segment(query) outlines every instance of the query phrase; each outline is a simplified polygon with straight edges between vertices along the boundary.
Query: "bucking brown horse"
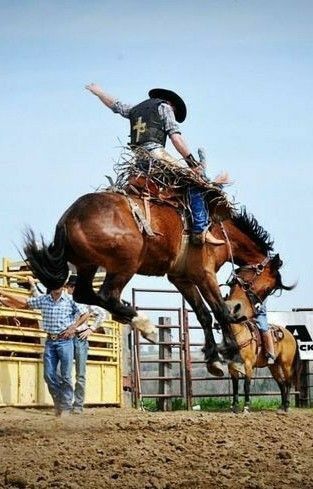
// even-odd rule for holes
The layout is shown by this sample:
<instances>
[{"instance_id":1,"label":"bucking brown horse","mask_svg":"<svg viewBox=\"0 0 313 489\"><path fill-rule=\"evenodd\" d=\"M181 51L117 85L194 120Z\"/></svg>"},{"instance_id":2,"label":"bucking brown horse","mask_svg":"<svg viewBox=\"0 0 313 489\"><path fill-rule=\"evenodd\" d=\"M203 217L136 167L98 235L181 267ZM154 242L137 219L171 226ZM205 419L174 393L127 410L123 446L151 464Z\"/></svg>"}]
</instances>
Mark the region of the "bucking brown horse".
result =
<instances>
[{"instance_id":1,"label":"bucking brown horse","mask_svg":"<svg viewBox=\"0 0 313 489\"><path fill-rule=\"evenodd\" d=\"M224 263L232 258L238 264L246 264L265 256L270 246L263 237L253 230L243 215L224 221L223 228L217 223L211 231L217 236L223 238L226 231L232 252L227 244L217 247L207 244L202 247L190 245L188 238L184 233L183 221L175 208L169 205L150 204L152 236L141 232L132 213L128 197L119 193L109 192L98 192L84 195L71 205L61 218L56 227L54 241L47 247L43 241L41 248L37 245L34 234L30 229L27 235L24 250L29 264L35 276L49 289L57 288L64 284L68 276L68 261L77 267L77 281L74 298L78 302L102 306L122 322L127 322L142 329L142 320L135 309L121 301L121 291L135 274L161 276L167 274L169 280L175 285L192 307L205 333L205 351L209 371L214 375L223 375L212 330L212 318L207 305L209 305L217 321L222 325L235 321L221 295L216 273ZM92 281L99 266L106 268L106 277L98 293L93 290ZM272 286L278 288L284 288L278 268L272 268ZM131 196L133 202L145 213L143 201L135 196Z\"/></svg>"}]
</instances>

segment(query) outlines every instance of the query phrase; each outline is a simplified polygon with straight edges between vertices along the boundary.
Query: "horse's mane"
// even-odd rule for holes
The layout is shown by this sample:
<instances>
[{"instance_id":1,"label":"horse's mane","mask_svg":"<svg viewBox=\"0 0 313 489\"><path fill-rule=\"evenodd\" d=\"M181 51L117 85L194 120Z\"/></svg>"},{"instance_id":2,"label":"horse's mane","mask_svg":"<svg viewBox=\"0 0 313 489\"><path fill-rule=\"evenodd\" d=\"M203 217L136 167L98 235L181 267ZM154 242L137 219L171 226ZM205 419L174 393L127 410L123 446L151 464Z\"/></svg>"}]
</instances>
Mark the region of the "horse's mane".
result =
<instances>
[{"instance_id":1,"label":"horse's mane","mask_svg":"<svg viewBox=\"0 0 313 489\"><path fill-rule=\"evenodd\" d=\"M245 206L242 206L239 212L234 213L233 217L233 221L238 228L243 232L249 236L262 251L267 254L268 252L273 251L273 241L270 236L268 232L261 226L253 215L248 213Z\"/></svg>"}]
</instances>

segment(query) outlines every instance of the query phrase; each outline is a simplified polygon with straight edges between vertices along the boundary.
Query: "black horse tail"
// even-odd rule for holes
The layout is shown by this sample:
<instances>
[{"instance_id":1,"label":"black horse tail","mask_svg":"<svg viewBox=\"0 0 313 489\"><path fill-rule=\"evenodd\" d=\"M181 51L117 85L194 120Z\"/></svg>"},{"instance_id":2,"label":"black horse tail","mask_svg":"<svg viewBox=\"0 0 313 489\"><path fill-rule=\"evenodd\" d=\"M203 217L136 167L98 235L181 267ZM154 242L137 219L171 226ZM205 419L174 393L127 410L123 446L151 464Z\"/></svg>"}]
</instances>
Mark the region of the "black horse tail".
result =
<instances>
[{"instance_id":1,"label":"black horse tail","mask_svg":"<svg viewBox=\"0 0 313 489\"><path fill-rule=\"evenodd\" d=\"M36 278L49 290L57 289L63 286L68 278L69 270L66 254L66 230L64 225L57 225L55 233L54 240L50 245L46 245L42 237L40 246L36 241L34 233L32 229L27 229L25 236L24 252L26 256L26 261Z\"/></svg>"},{"instance_id":2,"label":"black horse tail","mask_svg":"<svg viewBox=\"0 0 313 489\"><path fill-rule=\"evenodd\" d=\"M300 391L301 385L301 374L303 366L302 361L301 363L299 348L298 344L297 343L296 353L293 362L293 382L296 391ZM295 339L296 343L298 342Z\"/></svg>"}]
</instances>

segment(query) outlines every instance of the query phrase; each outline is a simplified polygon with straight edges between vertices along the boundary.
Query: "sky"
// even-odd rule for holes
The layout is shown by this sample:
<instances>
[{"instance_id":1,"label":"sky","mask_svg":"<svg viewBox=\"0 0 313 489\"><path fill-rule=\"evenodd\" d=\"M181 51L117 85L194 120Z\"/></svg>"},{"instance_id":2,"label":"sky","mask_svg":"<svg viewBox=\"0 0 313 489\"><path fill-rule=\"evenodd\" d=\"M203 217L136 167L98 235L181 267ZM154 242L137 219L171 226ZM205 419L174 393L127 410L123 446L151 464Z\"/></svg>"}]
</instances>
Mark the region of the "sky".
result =
<instances>
[{"instance_id":1,"label":"sky","mask_svg":"<svg viewBox=\"0 0 313 489\"><path fill-rule=\"evenodd\" d=\"M313 161L312 140L313 105L312 96L313 33L312 28L313 1L309 0L187 0L81 1L0 0L0 142L1 189L0 194L0 256L18 259L18 249L22 248L24 228L29 225L48 242L52 240L56 223L66 208L78 197L106 183L105 175L114 175L112 168L129 133L128 121L112 113L83 87L93 81L122 101L135 104L146 98L149 89L156 87L170 88L180 94L188 107L188 117L181 127L182 133L195 156L199 146L206 148L209 177L227 170L234 183L227 191L240 204L245 205L274 239L274 248L284 262L282 276L285 283L299 282L294 290L269 299L269 308L276 310L288 310L294 307L313 307L311 286L312 268L312 183L311 170ZM167 280L136 276L126 288L124 298L130 300L132 287L149 288L171 288ZM222 283L228 272L227 267L220 275ZM169 142L167 149L176 155ZM165 300L172 301L173 294Z\"/></svg>"}]
</instances>

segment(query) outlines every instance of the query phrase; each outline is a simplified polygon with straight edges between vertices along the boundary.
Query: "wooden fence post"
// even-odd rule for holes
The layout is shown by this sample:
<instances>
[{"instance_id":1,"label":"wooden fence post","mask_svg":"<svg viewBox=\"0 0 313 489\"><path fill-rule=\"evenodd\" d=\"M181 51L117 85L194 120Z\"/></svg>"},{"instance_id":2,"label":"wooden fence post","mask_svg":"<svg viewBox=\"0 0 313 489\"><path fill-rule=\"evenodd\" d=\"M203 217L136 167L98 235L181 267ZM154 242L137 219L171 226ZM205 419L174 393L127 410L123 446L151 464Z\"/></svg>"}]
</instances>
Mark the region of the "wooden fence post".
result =
<instances>
[{"instance_id":1,"label":"wooden fence post","mask_svg":"<svg viewBox=\"0 0 313 489\"><path fill-rule=\"evenodd\" d=\"M159 317L158 323L160 327L159 330L159 360L161 360L159 363L159 394L166 396L167 395L172 395L172 382L169 378L171 372L172 366L171 362L172 358L172 347L170 343L172 339L171 332L171 317ZM167 411L172 409L172 399L169 397L160 397L157 402L158 408L163 411ZM168 361L161 361L166 360Z\"/></svg>"}]
</instances>

